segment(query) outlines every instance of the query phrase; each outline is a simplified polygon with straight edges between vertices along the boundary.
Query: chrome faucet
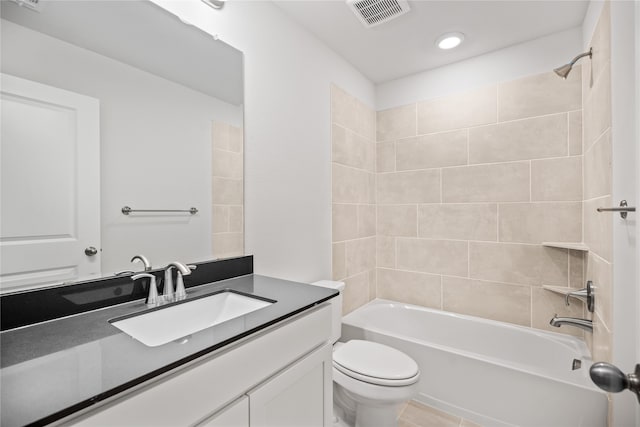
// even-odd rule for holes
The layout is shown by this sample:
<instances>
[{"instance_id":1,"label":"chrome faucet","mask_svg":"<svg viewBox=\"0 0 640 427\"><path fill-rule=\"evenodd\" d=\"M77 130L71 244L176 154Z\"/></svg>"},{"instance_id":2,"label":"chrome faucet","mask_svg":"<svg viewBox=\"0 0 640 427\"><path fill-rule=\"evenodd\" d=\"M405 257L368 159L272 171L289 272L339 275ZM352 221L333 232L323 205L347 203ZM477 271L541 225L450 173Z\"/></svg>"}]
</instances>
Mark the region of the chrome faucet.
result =
<instances>
[{"instance_id":1,"label":"chrome faucet","mask_svg":"<svg viewBox=\"0 0 640 427\"><path fill-rule=\"evenodd\" d=\"M141 255L137 255L133 256L130 262L134 263L132 262L138 261L142 262L144 267L144 271L149 271L153 268L149 260L145 256L140 254Z\"/></svg>"},{"instance_id":2,"label":"chrome faucet","mask_svg":"<svg viewBox=\"0 0 640 427\"><path fill-rule=\"evenodd\" d=\"M165 268L164 283L163 298L165 302L170 302L186 298L186 293L183 281L182 276L191 274L191 269L180 262L174 261ZM172 273L172 268L176 268L178 272L177 283L177 288L174 293Z\"/></svg>"},{"instance_id":3,"label":"chrome faucet","mask_svg":"<svg viewBox=\"0 0 640 427\"><path fill-rule=\"evenodd\" d=\"M144 266L144 271L148 271L152 270L152 266L149 260L145 256L140 254L141 255L135 255L131 260L132 263L138 261L142 262ZM124 271L119 271L114 273L115 276L131 275L135 274L135 271L131 270L122 270Z\"/></svg>"},{"instance_id":4,"label":"chrome faucet","mask_svg":"<svg viewBox=\"0 0 640 427\"><path fill-rule=\"evenodd\" d=\"M558 317L556 313L551 320L550 325L555 327L559 327L563 325L569 325L577 327L593 333L593 323L591 320L578 318L566 317Z\"/></svg>"}]
</instances>

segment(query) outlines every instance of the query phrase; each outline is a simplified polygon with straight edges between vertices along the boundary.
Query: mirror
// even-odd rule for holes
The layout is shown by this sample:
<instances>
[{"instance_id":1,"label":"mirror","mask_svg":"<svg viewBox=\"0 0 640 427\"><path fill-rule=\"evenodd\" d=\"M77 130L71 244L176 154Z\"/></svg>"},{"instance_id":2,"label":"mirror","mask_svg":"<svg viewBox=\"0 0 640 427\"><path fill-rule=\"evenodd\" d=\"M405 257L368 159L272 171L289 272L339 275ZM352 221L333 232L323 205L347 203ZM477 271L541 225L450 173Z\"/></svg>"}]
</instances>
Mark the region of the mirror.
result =
<instances>
[{"instance_id":1,"label":"mirror","mask_svg":"<svg viewBox=\"0 0 640 427\"><path fill-rule=\"evenodd\" d=\"M32 1L1 1L2 27L1 70L3 74L2 156L1 292L110 275L123 270L141 270L143 266L129 262L135 254L144 254L157 269L173 261L194 262L243 254L243 53L186 23L149 1ZM85 156L92 134L97 141L95 153ZM137 210L181 210L185 212L141 212ZM123 214L125 205L134 211ZM54 246L73 241L74 245ZM92 205L83 211L82 204Z\"/></svg>"}]
</instances>

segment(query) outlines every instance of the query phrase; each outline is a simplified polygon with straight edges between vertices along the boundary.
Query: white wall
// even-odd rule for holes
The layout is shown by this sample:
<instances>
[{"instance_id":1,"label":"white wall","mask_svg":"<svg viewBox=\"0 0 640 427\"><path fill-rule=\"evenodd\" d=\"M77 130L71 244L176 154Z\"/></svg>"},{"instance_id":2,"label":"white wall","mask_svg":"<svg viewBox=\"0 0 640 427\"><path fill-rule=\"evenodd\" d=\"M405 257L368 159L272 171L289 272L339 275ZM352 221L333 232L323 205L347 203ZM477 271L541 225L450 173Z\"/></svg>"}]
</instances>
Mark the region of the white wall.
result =
<instances>
[{"instance_id":1,"label":"white wall","mask_svg":"<svg viewBox=\"0 0 640 427\"><path fill-rule=\"evenodd\" d=\"M376 87L376 107L378 111L432 98L459 93L498 82L511 80L525 76L549 71L568 62L582 50L582 32L580 26L572 29L502 49L452 64L381 84Z\"/></svg>"},{"instance_id":2,"label":"white wall","mask_svg":"<svg viewBox=\"0 0 640 427\"><path fill-rule=\"evenodd\" d=\"M211 259L211 121L215 119L236 125L242 123L242 109L103 56L6 21L2 19L2 71L11 74L100 99L101 154L101 190L102 274L131 268L130 259L134 254L143 253L158 267L176 259L188 262ZM147 217L124 216L119 210L125 205L140 209L186 209L195 205L201 213L193 217L186 215Z\"/></svg>"},{"instance_id":3,"label":"white wall","mask_svg":"<svg viewBox=\"0 0 640 427\"><path fill-rule=\"evenodd\" d=\"M585 50L589 48L589 45L604 5L604 0L591 0L584 18L582 26L582 31L583 49Z\"/></svg>"},{"instance_id":4,"label":"white wall","mask_svg":"<svg viewBox=\"0 0 640 427\"><path fill-rule=\"evenodd\" d=\"M245 58L245 252L255 255L255 272L304 282L331 277L330 83L334 83L370 106L374 105L374 85L345 61L310 34L288 19L283 12L270 2L252 1L228 1L222 10L213 10L200 1L152 0L163 7L244 52Z\"/></svg>"}]
</instances>

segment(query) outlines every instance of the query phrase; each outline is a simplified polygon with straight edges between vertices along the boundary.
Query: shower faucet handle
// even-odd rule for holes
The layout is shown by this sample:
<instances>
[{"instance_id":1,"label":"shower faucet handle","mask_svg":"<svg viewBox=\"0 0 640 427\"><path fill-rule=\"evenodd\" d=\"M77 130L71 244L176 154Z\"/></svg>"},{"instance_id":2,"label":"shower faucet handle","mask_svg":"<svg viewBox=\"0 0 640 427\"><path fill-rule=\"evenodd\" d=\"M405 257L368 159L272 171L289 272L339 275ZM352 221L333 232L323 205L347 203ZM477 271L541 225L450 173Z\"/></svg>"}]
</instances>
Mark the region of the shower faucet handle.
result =
<instances>
[{"instance_id":1,"label":"shower faucet handle","mask_svg":"<svg viewBox=\"0 0 640 427\"><path fill-rule=\"evenodd\" d=\"M572 297L577 298L582 300L586 303L588 311L592 313L594 312L595 297L593 293L593 289L594 289L592 281L587 281L586 287L575 291L569 291L565 296L565 305L568 306L570 305L569 298Z\"/></svg>"},{"instance_id":2,"label":"shower faucet handle","mask_svg":"<svg viewBox=\"0 0 640 427\"><path fill-rule=\"evenodd\" d=\"M572 297L580 299L586 302L587 307L588 311L593 313L594 311L595 297L593 293L593 285L592 281L587 281L586 287L575 291L568 292L565 296L565 302L566 306L570 306L569 298Z\"/></svg>"}]
</instances>

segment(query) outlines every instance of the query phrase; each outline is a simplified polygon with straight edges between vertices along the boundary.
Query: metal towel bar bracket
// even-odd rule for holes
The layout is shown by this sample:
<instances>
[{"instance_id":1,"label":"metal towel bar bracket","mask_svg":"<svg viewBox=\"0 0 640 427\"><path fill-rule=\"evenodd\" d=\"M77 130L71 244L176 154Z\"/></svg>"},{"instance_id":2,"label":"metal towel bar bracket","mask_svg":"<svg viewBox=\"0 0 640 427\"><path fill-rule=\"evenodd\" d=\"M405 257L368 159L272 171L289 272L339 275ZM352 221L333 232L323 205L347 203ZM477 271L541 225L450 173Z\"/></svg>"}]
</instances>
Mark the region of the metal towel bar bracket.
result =
<instances>
[{"instance_id":1,"label":"metal towel bar bracket","mask_svg":"<svg viewBox=\"0 0 640 427\"><path fill-rule=\"evenodd\" d=\"M165 213L174 213L185 212L194 215L198 212L198 208L192 207L187 210L159 210L137 209L133 209L128 206L124 206L121 211L124 215L128 215L133 212L142 212Z\"/></svg>"},{"instance_id":2,"label":"metal towel bar bracket","mask_svg":"<svg viewBox=\"0 0 640 427\"><path fill-rule=\"evenodd\" d=\"M629 207L627 202L626 200L622 200L619 205L619 207L607 208L597 208L598 213L599 212L619 212L622 219L626 219L627 217L628 212L635 212L637 208L633 207Z\"/></svg>"}]
</instances>

